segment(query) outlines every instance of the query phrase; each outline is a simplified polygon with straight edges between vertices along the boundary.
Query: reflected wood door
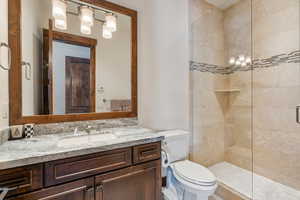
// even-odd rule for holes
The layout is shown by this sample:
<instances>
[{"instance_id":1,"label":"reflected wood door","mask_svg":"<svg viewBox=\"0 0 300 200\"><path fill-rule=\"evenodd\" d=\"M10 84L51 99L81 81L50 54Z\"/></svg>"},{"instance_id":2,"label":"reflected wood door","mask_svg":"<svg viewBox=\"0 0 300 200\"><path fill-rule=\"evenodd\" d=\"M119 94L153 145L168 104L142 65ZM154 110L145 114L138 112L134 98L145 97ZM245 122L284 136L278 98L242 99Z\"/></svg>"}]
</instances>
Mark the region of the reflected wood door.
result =
<instances>
[{"instance_id":1,"label":"reflected wood door","mask_svg":"<svg viewBox=\"0 0 300 200\"><path fill-rule=\"evenodd\" d=\"M110 173L102 175L96 177L96 200L160 200L161 194L161 185L160 160L157 160L144 164L128 168Z\"/></svg>"},{"instance_id":2,"label":"reflected wood door","mask_svg":"<svg viewBox=\"0 0 300 200\"><path fill-rule=\"evenodd\" d=\"M91 103L93 96L91 93L91 88L94 87L90 84L91 74L90 59L66 56L66 113L86 113L93 112L93 109Z\"/></svg>"},{"instance_id":3,"label":"reflected wood door","mask_svg":"<svg viewBox=\"0 0 300 200\"><path fill-rule=\"evenodd\" d=\"M85 179L70 183L45 189L30 193L11 198L7 199L10 200L94 200L94 178L87 178L89 179Z\"/></svg>"},{"instance_id":4,"label":"reflected wood door","mask_svg":"<svg viewBox=\"0 0 300 200\"><path fill-rule=\"evenodd\" d=\"M52 73L53 72L52 67L53 43L53 23L51 19L49 21L49 30L45 31L44 29L43 32L43 72L42 76L43 82L43 86L42 90L43 96L43 100L42 105L43 109L42 113L45 114L53 114L53 89L52 84L53 80Z\"/></svg>"}]
</instances>

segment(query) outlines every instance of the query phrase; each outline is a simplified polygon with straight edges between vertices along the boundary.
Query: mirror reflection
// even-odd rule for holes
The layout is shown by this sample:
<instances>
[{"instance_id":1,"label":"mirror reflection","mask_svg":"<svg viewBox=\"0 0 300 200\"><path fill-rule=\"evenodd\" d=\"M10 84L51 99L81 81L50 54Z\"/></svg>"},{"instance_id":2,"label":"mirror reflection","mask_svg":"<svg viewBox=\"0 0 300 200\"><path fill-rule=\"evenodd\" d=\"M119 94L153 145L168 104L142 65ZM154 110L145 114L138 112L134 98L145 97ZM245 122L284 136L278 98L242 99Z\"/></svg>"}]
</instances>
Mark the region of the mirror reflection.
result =
<instances>
[{"instance_id":1,"label":"mirror reflection","mask_svg":"<svg viewBox=\"0 0 300 200\"><path fill-rule=\"evenodd\" d=\"M131 17L75 0L22 0L22 12L21 16L22 24L21 38L22 42L22 110L24 116L53 114L56 115L100 112L131 112Z\"/></svg>"}]
</instances>

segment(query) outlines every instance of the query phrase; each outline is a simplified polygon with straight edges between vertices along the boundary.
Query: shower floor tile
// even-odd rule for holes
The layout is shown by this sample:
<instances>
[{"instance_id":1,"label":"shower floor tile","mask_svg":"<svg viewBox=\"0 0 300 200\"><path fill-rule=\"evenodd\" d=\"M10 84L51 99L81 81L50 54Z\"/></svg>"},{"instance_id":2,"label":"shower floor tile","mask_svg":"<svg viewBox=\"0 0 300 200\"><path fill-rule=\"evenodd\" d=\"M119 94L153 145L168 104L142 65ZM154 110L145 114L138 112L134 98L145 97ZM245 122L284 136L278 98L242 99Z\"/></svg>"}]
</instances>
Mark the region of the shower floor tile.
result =
<instances>
[{"instance_id":1,"label":"shower floor tile","mask_svg":"<svg viewBox=\"0 0 300 200\"><path fill-rule=\"evenodd\" d=\"M241 168L231 164L227 162L221 162L209 168L215 175L220 183L242 195L251 200L252 194L252 185L254 185L253 192L253 199L256 200L300 200L300 191L294 189L285 185L278 183L260 175L254 174L250 171Z\"/></svg>"}]
</instances>

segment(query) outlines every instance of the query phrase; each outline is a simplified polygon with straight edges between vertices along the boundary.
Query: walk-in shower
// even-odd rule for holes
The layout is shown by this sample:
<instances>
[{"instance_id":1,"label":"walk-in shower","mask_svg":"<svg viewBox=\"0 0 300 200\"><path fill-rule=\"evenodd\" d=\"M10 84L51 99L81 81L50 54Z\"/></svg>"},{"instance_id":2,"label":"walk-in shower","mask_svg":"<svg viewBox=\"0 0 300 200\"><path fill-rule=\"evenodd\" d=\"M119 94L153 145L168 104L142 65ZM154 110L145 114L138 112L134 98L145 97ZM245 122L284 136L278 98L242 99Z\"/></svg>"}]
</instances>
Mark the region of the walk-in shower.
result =
<instances>
[{"instance_id":1,"label":"walk-in shower","mask_svg":"<svg viewBox=\"0 0 300 200\"><path fill-rule=\"evenodd\" d=\"M191 156L192 160L209 167L216 175L220 184L215 198L219 197L224 200L248 199L263 200L300 200L300 124L296 122L296 107L300 105L300 4L300 0L190 0L190 40L191 56L190 67L193 121L192 119L193 139Z\"/></svg>"}]
</instances>

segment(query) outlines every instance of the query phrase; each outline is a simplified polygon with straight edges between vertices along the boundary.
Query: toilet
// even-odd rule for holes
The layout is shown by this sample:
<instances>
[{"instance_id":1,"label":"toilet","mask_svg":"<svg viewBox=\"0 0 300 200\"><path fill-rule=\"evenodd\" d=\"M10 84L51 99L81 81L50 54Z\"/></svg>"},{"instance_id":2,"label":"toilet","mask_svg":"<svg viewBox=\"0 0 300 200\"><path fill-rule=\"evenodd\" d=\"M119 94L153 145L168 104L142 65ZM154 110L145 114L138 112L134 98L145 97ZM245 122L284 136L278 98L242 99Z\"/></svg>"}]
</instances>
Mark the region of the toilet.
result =
<instances>
[{"instance_id":1,"label":"toilet","mask_svg":"<svg viewBox=\"0 0 300 200\"><path fill-rule=\"evenodd\" d=\"M173 130L169 131L165 131L158 133L165 137L162 146L162 175L167 178L167 185L162 191L164 200L208 200L209 196L213 195L215 193L217 186L217 182L216 178L213 173L209 171L206 167L188 160L187 159L189 152L189 140L190 136L189 132L184 131L180 130Z\"/></svg>"}]
</instances>

